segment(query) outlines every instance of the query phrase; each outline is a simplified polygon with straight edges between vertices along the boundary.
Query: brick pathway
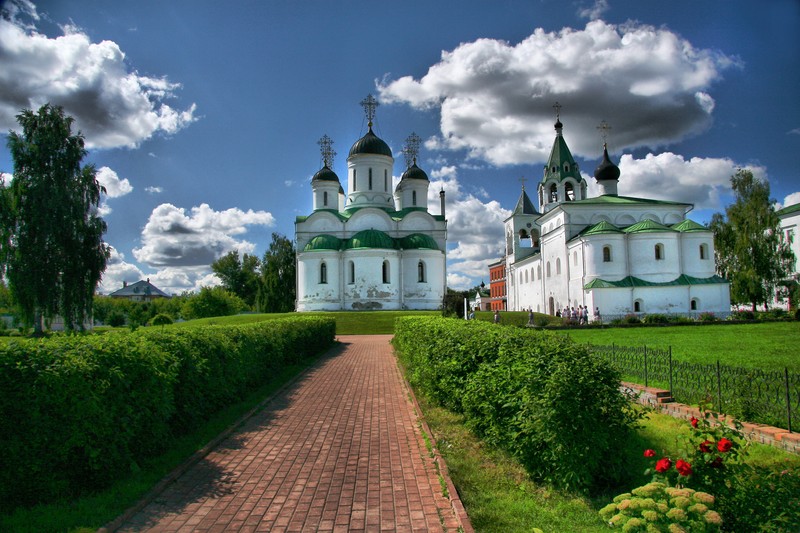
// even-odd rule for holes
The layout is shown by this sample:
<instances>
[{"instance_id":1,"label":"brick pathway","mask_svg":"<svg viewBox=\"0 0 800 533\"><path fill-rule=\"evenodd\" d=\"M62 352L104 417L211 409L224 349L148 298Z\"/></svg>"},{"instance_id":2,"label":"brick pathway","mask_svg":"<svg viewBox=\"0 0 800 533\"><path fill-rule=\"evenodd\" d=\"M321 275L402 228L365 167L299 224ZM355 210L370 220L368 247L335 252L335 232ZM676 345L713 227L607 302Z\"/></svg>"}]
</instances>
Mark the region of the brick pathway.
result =
<instances>
[{"instance_id":1,"label":"brick pathway","mask_svg":"<svg viewBox=\"0 0 800 533\"><path fill-rule=\"evenodd\" d=\"M425 445L414 407L395 362L388 336L339 336L341 344L292 386L287 388L155 497L118 530L125 531L454 531L460 526L448 499L444 498L433 460Z\"/></svg>"}]
</instances>

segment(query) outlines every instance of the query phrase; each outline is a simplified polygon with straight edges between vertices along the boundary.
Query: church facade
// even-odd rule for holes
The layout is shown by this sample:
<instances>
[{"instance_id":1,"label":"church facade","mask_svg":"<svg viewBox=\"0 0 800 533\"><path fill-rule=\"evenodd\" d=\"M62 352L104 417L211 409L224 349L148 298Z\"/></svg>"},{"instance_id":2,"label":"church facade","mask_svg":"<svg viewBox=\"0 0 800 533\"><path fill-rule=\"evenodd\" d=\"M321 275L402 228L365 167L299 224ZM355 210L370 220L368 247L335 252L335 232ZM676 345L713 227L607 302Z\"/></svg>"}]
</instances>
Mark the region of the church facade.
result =
<instances>
[{"instance_id":1,"label":"church facade","mask_svg":"<svg viewBox=\"0 0 800 533\"><path fill-rule=\"evenodd\" d=\"M320 141L323 165L311 180L313 212L309 215L295 218L295 234L297 253L297 311L337 310L397 310L412 309L435 310L441 307L446 290L446 228L444 191L440 191L440 214L431 214L428 204L429 177L415 163L420 139L412 134L404 151L407 167L397 186L393 188L394 157L388 144L377 136L372 129L377 101L370 95L362 102L368 121L368 132L353 144L347 157L347 191L332 167L333 158L332 141L325 135Z\"/></svg>"},{"instance_id":2,"label":"church facade","mask_svg":"<svg viewBox=\"0 0 800 533\"><path fill-rule=\"evenodd\" d=\"M715 274L713 232L686 217L692 204L621 196L616 193L621 171L610 160L605 145L602 161L593 174L601 191L597 197L587 197L587 186L563 136L563 126L558 117L555 125L556 137L537 192L538 209L523 188L517 204L510 217L505 221L507 310L528 310L555 315L557 311L584 306L590 319L598 309L602 318L632 314L650 314L654 313L695 315L705 312L725 315L731 311L729 283Z\"/></svg>"}]
</instances>

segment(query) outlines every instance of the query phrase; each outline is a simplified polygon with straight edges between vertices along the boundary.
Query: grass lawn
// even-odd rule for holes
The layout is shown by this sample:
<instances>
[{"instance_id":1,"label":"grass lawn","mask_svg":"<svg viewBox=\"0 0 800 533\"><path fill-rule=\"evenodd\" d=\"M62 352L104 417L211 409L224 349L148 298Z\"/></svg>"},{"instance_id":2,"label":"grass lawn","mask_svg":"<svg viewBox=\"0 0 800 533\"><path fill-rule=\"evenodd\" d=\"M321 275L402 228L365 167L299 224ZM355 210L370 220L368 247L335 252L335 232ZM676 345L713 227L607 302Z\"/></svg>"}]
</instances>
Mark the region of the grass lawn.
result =
<instances>
[{"instance_id":1,"label":"grass lawn","mask_svg":"<svg viewBox=\"0 0 800 533\"><path fill-rule=\"evenodd\" d=\"M547 532L610 532L597 512L618 494L651 481L643 472L649 465L641 452L650 447L664 454L676 454L679 434L689 431L687 423L665 415L651 413L627 448L619 451L630 456L629 468L632 475L631 486L591 498L559 491L532 481L526 472L512 457L500 450L489 447L465 429L461 416L430 404L417 396L440 453L446 461L450 474L476 531L485 532L531 532L535 527ZM764 445L752 445L749 458L751 463L779 470L800 470L800 457Z\"/></svg>"},{"instance_id":2,"label":"grass lawn","mask_svg":"<svg viewBox=\"0 0 800 533\"><path fill-rule=\"evenodd\" d=\"M800 341L800 321L786 322L769 322L748 324L646 327L575 328L560 331L577 342L603 345L640 346L644 345L660 348L672 347L673 360L714 365L718 359L724 365L773 370L782 370L785 366L791 371L800 372L800 351L797 346Z\"/></svg>"},{"instance_id":3,"label":"grass lawn","mask_svg":"<svg viewBox=\"0 0 800 533\"><path fill-rule=\"evenodd\" d=\"M226 317L218 317L194 320L175 324L173 327L195 327L199 325L216 324L241 324L273 319L289 316L306 315L333 316L336 320L336 334L345 335L394 334L394 322L397 317L404 316L422 316L426 315L435 316L441 315L441 311L342 311L340 312L321 312L270 314L244 314Z\"/></svg>"}]
</instances>

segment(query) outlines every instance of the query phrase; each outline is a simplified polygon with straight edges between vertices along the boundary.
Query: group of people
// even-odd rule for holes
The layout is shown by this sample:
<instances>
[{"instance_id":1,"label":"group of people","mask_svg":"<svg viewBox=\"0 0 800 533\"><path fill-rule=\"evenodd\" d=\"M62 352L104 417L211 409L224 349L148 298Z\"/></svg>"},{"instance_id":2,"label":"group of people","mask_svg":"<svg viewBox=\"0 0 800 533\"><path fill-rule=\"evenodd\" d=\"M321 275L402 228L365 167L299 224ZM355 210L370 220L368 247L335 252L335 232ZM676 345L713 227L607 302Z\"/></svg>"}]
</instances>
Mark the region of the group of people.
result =
<instances>
[{"instance_id":1,"label":"group of people","mask_svg":"<svg viewBox=\"0 0 800 533\"><path fill-rule=\"evenodd\" d=\"M556 310L556 316L564 318L567 323L583 324L587 324L589 319L589 310L588 306L579 305L577 309L574 307L567 307L563 310ZM593 322L598 323L601 321L601 317L599 307L595 307L593 315ZM528 326L534 325L534 314L532 308L528 310ZM495 309L493 317L493 323L500 323L500 311ZM475 319L474 311L471 311L468 316L469 321Z\"/></svg>"},{"instance_id":2,"label":"group of people","mask_svg":"<svg viewBox=\"0 0 800 533\"><path fill-rule=\"evenodd\" d=\"M589 310L588 306L579 305L577 309L574 307L566 307L562 310L556 310L556 316L561 317L568 323L583 324L587 324L589 320ZM601 319L599 307L596 307L593 314L593 322L599 322Z\"/></svg>"}]
</instances>

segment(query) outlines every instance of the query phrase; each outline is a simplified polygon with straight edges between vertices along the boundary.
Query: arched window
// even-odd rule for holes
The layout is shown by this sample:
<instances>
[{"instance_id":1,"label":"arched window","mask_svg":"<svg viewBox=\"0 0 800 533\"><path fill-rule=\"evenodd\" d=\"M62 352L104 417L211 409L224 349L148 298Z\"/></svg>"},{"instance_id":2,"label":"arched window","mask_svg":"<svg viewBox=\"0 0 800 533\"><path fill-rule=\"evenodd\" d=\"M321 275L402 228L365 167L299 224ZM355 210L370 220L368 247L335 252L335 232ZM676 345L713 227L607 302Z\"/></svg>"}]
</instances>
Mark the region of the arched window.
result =
<instances>
[{"instance_id":1,"label":"arched window","mask_svg":"<svg viewBox=\"0 0 800 533\"><path fill-rule=\"evenodd\" d=\"M327 191L323 191L323 206L326 207L327 207L328 203L328 193Z\"/></svg>"},{"instance_id":2,"label":"arched window","mask_svg":"<svg viewBox=\"0 0 800 533\"><path fill-rule=\"evenodd\" d=\"M610 262L612 261L611 248L610 246L604 246L603 249L603 262Z\"/></svg>"},{"instance_id":3,"label":"arched window","mask_svg":"<svg viewBox=\"0 0 800 533\"><path fill-rule=\"evenodd\" d=\"M637 300L635 301L634 302L634 312L642 312L643 310L643 303L641 300Z\"/></svg>"},{"instance_id":4,"label":"arched window","mask_svg":"<svg viewBox=\"0 0 800 533\"><path fill-rule=\"evenodd\" d=\"M388 191L388 173L387 169L384 169L384 190L385 192Z\"/></svg>"},{"instance_id":5,"label":"arched window","mask_svg":"<svg viewBox=\"0 0 800 533\"><path fill-rule=\"evenodd\" d=\"M541 265L537 265L537 279L541 281L542 273Z\"/></svg>"},{"instance_id":6,"label":"arched window","mask_svg":"<svg viewBox=\"0 0 800 533\"><path fill-rule=\"evenodd\" d=\"M354 262L350 261L348 266L349 274L349 278L348 282L351 284L355 283L355 271Z\"/></svg>"},{"instance_id":7,"label":"arched window","mask_svg":"<svg viewBox=\"0 0 800 533\"><path fill-rule=\"evenodd\" d=\"M320 277L319 275L320 280L320 284L326 284L327 282L327 266L325 262L323 261L320 265Z\"/></svg>"},{"instance_id":8,"label":"arched window","mask_svg":"<svg viewBox=\"0 0 800 533\"><path fill-rule=\"evenodd\" d=\"M550 188L549 203L553 203L558 201L557 188L556 184L551 184Z\"/></svg>"},{"instance_id":9,"label":"arched window","mask_svg":"<svg viewBox=\"0 0 800 533\"><path fill-rule=\"evenodd\" d=\"M696 311L698 308L698 300L695 298L693 298L690 303L690 308L692 311Z\"/></svg>"},{"instance_id":10,"label":"arched window","mask_svg":"<svg viewBox=\"0 0 800 533\"><path fill-rule=\"evenodd\" d=\"M551 277L551 268L549 260L546 264L546 277Z\"/></svg>"},{"instance_id":11,"label":"arched window","mask_svg":"<svg viewBox=\"0 0 800 533\"><path fill-rule=\"evenodd\" d=\"M526 269L524 272L524 282L527 283L528 283L528 272Z\"/></svg>"},{"instance_id":12,"label":"arched window","mask_svg":"<svg viewBox=\"0 0 800 533\"><path fill-rule=\"evenodd\" d=\"M421 259L418 263L418 282L422 282L420 283L426 282L426 273L425 264Z\"/></svg>"},{"instance_id":13,"label":"arched window","mask_svg":"<svg viewBox=\"0 0 800 533\"><path fill-rule=\"evenodd\" d=\"M386 284L390 283L390 274L389 265L390 267L388 260L384 260L382 266L382 279L384 284Z\"/></svg>"},{"instance_id":14,"label":"arched window","mask_svg":"<svg viewBox=\"0 0 800 533\"><path fill-rule=\"evenodd\" d=\"M708 245L704 243L699 246L699 250L700 260L704 260L708 259Z\"/></svg>"},{"instance_id":15,"label":"arched window","mask_svg":"<svg viewBox=\"0 0 800 533\"><path fill-rule=\"evenodd\" d=\"M654 248L655 260L662 260L664 259L664 255L663 244L659 243L660 244L656 244Z\"/></svg>"},{"instance_id":16,"label":"arched window","mask_svg":"<svg viewBox=\"0 0 800 533\"><path fill-rule=\"evenodd\" d=\"M578 264L578 255L576 250L574 253L573 251L573 262L574 266L577 266Z\"/></svg>"},{"instance_id":17,"label":"arched window","mask_svg":"<svg viewBox=\"0 0 800 533\"><path fill-rule=\"evenodd\" d=\"M417 204L417 191L412 191L412 206L416 206Z\"/></svg>"},{"instance_id":18,"label":"arched window","mask_svg":"<svg viewBox=\"0 0 800 533\"><path fill-rule=\"evenodd\" d=\"M559 275L561 274L561 263L560 258L557 258L556 263L556 274Z\"/></svg>"},{"instance_id":19,"label":"arched window","mask_svg":"<svg viewBox=\"0 0 800 533\"><path fill-rule=\"evenodd\" d=\"M573 201L575 200L575 196L574 189L572 183L566 181L565 186L565 197L567 201Z\"/></svg>"},{"instance_id":20,"label":"arched window","mask_svg":"<svg viewBox=\"0 0 800 533\"><path fill-rule=\"evenodd\" d=\"M368 177L368 189L371 190L372 190L373 186L372 173L372 168L369 168Z\"/></svg>"},{"instance_id":21,"label":"arched window","mask_svg":"<svg viewBox=\"0 0 800 533\"><path fill-rule=\"evenodd\" d=\"M353 191L357 190L357 171L354 167L353 172Z\"/></svg>"}]
</instances>

